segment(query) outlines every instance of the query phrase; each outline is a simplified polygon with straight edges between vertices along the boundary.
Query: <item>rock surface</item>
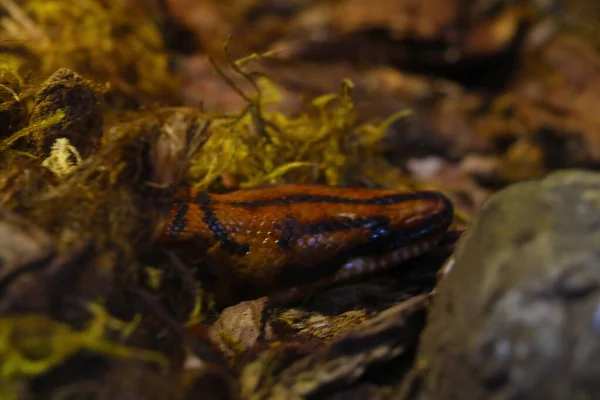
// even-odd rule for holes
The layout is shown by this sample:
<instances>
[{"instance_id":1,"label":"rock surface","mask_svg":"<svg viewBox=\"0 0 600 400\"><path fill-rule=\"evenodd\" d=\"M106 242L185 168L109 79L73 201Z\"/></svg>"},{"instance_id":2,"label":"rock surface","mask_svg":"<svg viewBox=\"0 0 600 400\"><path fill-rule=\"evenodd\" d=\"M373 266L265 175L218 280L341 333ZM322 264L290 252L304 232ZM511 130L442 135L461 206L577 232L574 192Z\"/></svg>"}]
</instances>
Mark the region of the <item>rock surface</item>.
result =
<instances>
[{"instance_id":1,"label":"rock surface","mask_svg":"<svg viewBox=\"0 0 600 400\"><path fill-rule=\"evenodd\" d=\"M450 399L583 399L600 397L600 283L600 174L574 170L555 173L542 180L516 184L492 196L471 228L461 240L455 253L444 269L420 344L417 363L421 380L421 398Z\"/></svg>"}]
</instances>

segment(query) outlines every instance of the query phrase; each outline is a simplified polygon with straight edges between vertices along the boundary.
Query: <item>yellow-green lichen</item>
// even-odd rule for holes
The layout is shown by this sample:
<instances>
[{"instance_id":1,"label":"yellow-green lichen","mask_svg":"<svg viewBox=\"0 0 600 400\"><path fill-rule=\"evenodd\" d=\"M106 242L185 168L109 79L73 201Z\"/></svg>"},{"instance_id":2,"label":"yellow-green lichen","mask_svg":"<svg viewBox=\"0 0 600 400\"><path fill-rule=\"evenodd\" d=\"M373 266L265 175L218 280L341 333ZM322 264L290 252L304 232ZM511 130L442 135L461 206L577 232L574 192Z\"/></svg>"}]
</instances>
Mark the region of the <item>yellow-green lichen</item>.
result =
<instances>
[{"instance_id":1,"label":"yellow-green lichen","mask_svg":"<svg viewBox=\"0 0 600 400\"><path fill-rule=\"evenodd\" d=\"M168 368L168 361L165 356L157 352L141 349L132 348L106 339L105 334L108 328L119 331L122 337L128 336L131 332L131 324L127 324L115 319L105 312L103 308L97 305L90 308L94 315L86 329L76 330L66 323L56 321L45 315L29 314L0 318L0 381L12 382L20 378L36 376L49 371L80 350L87 350L118 358L135 358L156 363L163 369Z\"/></svg>"},{"instance_id":2,"label":"yellow-green lichen","mask_svg":"<svg viewBox=\"0 0 600 400\"><path fill-rule=\"evenodd\" d=\"M20 130L4 140L0 141L0 152L4 151L8 149L20 139L27 136L33 132L37 131L37 130L52 126L56 124L62 120L65 116L64 111L60 110L54 114L46 119L29 125Z\"/></svg>"},{"instance_id":3,"label":"yellow-green lichen","mask_svg":"<svg viewBox=\"0 0 600 400\"><path fill-rule=\"evenodd\" d=\"M170 69L170 55L165 49L159 28L152 17L152 8L140 1L125 2L117 0L25 0L17 2L13 0L0 0L0 11L4 12L0 20L0 34L4 50L0 58L0 66L8 67L23 76L28 75L35 71L34 77L44 79L60 68L67 68L102 83L107 82L113 94L118 94L117 98L121 100L134 98L142 102L161 102L180 103L180 98L178 90L179 80Z\"/></svg>"},{"instance_id":4,"label":"yellow-green lichen","mask_svg":"<svg viewBox=\"0 0 600 400\"><path fill-rule=\"evenodd\" d=\"M352 96L353 82L343 80L340 94L328 94L315 98L305 112L296 117L290 117L278 111L265 111L266 106L280 101L280 94L271 80L264 76L257 76L244 70L245 60L229 63L236 72L245 78L253 85L255 92L252 96L245 93L215 64L217 71L248 104L238 115L214 116L210 130L210 137L200 152L192 160L190 173L197 189L214 189L222 176L229 174L238 177L238 186L243 188L284 182L323 183L331 185L357 184L368 172L378 170L385 162L382 152L381 143L390 124L409 113L405 110L398 112L380 124L358 123Z\"/></svg>"}]
</instances>

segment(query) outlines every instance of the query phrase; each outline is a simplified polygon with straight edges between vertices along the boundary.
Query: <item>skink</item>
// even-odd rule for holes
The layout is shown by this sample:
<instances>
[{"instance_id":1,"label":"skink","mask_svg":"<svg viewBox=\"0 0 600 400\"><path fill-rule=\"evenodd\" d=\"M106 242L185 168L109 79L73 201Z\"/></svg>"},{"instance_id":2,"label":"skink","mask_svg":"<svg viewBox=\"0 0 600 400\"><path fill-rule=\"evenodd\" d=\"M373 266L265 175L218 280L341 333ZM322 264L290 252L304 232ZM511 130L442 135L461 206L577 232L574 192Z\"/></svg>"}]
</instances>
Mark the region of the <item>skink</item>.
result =
<instances>
[{"instance_id":1,"label":"skink","mask_svg":"<svg viewBox=\"0 0 600 400\"><path fill-rule=\"evenodd\" d=\"M362 276L391 267L425 252L434 247L452 223L453 206L445 196L435 191L403 191L286 184L257 189L241 190L223 194L212 194L187 188L180 189L172 208L169 220L159 239L160 244L174 246L188 254L201 257L216 278L217 291L227 298L239 300L277 293L287 293L292 298L333 283Z\"/></svg>"}]
</instances>

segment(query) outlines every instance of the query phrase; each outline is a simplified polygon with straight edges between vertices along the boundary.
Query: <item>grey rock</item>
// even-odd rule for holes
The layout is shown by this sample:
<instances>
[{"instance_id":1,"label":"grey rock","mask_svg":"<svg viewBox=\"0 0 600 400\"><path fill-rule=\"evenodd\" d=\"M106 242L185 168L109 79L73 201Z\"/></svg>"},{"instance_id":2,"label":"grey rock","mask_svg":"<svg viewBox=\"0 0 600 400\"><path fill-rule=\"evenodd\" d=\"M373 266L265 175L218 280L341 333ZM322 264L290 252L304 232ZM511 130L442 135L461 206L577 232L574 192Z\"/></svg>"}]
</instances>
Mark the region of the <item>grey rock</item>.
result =
<instances>
[{"instance_id":1,"label":"grey rock","mask_svg":"<svg viewBox=\"0 0 600 400\"><path fill-rule=\"evenodd\" d=\"M542 180L515 184L491 197L470 229L460 241L456 251L442 272L418 351L417 365L422 385L421 397L431 399L583 399L600 398L600 174L575 170L557 172Z\"/></svg>"}]
</instances>

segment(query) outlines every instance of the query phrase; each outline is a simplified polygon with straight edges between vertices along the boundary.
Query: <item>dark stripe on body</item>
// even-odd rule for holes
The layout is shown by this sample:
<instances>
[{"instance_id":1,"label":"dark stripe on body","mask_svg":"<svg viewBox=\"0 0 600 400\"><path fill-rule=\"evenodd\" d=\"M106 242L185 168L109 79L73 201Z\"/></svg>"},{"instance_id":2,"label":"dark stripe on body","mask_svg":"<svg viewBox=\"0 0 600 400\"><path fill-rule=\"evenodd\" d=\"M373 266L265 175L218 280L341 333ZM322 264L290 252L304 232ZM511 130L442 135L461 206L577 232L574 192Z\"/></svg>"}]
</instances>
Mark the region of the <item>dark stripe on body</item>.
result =
<instances>
[{"instance_id":1,"label":"dark stripe on body","mask_svg":"<svg viewBox=\"0 0 600 400\"><path fill-rule=\"evenodd\" d=\"M327 195L292 195L275 198L249 201L222 202L228 205L253 208L264 206L284 205L308 203L312 204L319 203L362 205L393 205L403 202L421 200L441 200L444 204L442 208L443 213L425 219L419 227L401 232L392 232L389 226L389 219L384 216L375 216L352 219L348 218L333 218L308 224L303 224L289 215L285 220L281 232L280 237L277 243L280 248L285 249L293 246L293 242L306 235L311 235L363 228L370 229L371 240L381 242L382 238L395 236L394 246L398 246L398 241L406 241L415 240L427 234L438 225L452 220L454 211L452 203L441 192L429 191L420 191L382 196L368 199L356 199Z\"/></svg>"},{"instance_id":2,"label":"dark stripe on body","mask_svg":"<svg viewBox=\"0 0 600 400\"><path fill-rule=\"evenodd\" d=\"M220 243L222 249L232 253L243 255L249 252L250 248L249 244L237 242L229 237L229 234L225 227L222 225L211 207L213 203L212 199L206 192L198 192L193 201L198 204L204 215L202 219L214 236L216 240Z\"/></svg>"},{"instance_id":3,"label":"dark stripe on body","mask_svg":"<svg viewBox=\"0 0 600 400\"><path fill-rule=\"evenodd\" d=\"M375 216L352 219L348 218L334 218L307 224L303 224L291 216L287 217L283 223L277 244L282 249L293 247L293 242L303 236L365 228L370 229L371 240L359 249L352 249L350 253L364 253L365 250L380 251L398 247L423 237L437 230L442 225L450 224L453 216L453 205L442 193L431 191L423 191L383 196L367 199L355 199L326 195L292 195L269 199L250 201L235 201L231 202L215 200L205 192L198 192L193 200L200 208L203 213L203 221L220 244L222 249L234 253L243 255L250 251L250 244L236 241L229 237L229 233L219 220L211 207L216 203L244 207L259 207L264 206L309 203L324 203L366 205L392 205L407 201L435 199L444 201L443 213L426 218L417 227L396 232L392 232L389 226L389 219L384 216ZM349 257L349 253L342 256Z\"/></svg>"},{"instance_id":4,"label":"dark stripe on body","mask_svg":"<svg viewBox=\"0 0 600 400\"><path fill-rule=\"evenodd\" d=\"M176 208L175 214L171 223L171 227L170 228L172 232L179 233L184 232L187 226L188 222L186 217L189 209L189 205L187 201L180 199L175 199L174 205Z\"/></svg>"},{"instance_id":5,"label":"dark stripe on body","mask_svg":"<svg viewBox=\"0 0 600 400\"><path fill-rule=\"evenodd\" d=\"M372 239L391 235L392 232L389 226L389 221L387 217L380 216L366 217L353 219L345 217L337 218L331 218L321 221L304 224L289 215L284 221L280 236L277 242L278 246L285 249L293 246L293 242L306 235L314 235L359 229L369 229L370 233Z\"/></svg>"},{"instance_id":6,"label":"dark stripe on body","mask_svg":"<svg viewBox=\"0 0 600 400\"><path fill-rule=\"evenodd\" d=\"M438 192L430 191L395 194L365 199L358 199L327 195L307 195L303 194L283 196L274 198L257 200L241 201L222 201L222 203L234 206L247 207L258 207L276 205L284 205L302 203L325 203L340 204L363 205L390 205L397 204L402 202L420 200L447 200L444 195Z\"/></svg>"},{"instance_id":7,"label":"dark stripe on body","mask_svg":"<svg viewBox=\"0 0 600 400\"><path fill-rule=\"evenodd\" d=\"M343 264L346 261L357 257L368 256L385 253L394 249L410 246L413 243L428 238L439 240L452 221L452 209L449 213L445 213L425 220L418 226L400 231L394 232L387 236L380 236L335 255L319 264L307 268L292 264L284 265L275 278L278 285L282 287L292 287L326 277L326 276L335 274Z\"/></svg>"}]
</instances>

